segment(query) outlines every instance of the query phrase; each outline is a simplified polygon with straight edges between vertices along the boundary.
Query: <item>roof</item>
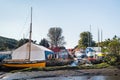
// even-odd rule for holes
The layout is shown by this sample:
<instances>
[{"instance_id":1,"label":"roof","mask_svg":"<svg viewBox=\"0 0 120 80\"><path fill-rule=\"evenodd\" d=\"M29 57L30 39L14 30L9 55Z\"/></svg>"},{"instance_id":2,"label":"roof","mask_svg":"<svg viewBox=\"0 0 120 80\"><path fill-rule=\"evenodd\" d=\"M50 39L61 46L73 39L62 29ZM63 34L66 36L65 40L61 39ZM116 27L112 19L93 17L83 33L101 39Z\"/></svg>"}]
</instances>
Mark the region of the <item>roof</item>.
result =
<instances>
[{"instance_id":1,"label":"roof","mask_svg":"<svg viewBox=\"0 0 120 80\"><path fill-rule=\"evenodd\" d=\"M55 48L49 48L54 52L60 52L60 48L58 47L53 47Z\"/></svg>"}]
</instances>

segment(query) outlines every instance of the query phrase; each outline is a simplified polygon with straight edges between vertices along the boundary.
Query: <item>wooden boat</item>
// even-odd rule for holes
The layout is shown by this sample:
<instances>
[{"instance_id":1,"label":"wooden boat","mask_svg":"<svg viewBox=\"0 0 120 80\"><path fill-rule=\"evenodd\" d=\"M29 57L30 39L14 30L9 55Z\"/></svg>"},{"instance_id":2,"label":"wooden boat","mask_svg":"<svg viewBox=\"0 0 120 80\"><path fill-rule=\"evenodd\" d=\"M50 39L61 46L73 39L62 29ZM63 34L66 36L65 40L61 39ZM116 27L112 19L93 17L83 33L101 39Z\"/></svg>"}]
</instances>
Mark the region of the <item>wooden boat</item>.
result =
<instances>
[{"instance_id":1,"label":"wooden boat","mask_svg":"<svg viewBox=\"0 0 120 80\"><path fill-rule=\"evenodd\" d=\"M29 35L29 42L18 48L18 50L20 54L23 54L18 56L17 56L17 58L14 58L14 55L13 58L11 60L5 60L3 61L3 64L2 64L4 67L10 67L11 68L45 67L46 66L45 58L39 59L40 56L44 57L45 56L40 54L40 51L39 51L39 54L36 54L36 47L38 51L39 46L38 45L36 45L31 42L31 33L32 33L32 7L31 7L31 23L30 23L30 35ZM34 58L34 56L33 56L34 60L31 60L31 56L35 54L35 56L37 56L37 59L36 58ZM27 59L26 58L24 58L25 56L23 56L24 54L26 52L26 53L29 53L27 54ZM21 47L23 49L25 48L25 50L22 50L25 51L25 52L22 52ZM23 58L21 58L21 56L23 56ZM33 50L33 52L31 50ZM31 47L31 46L33 46ZM33 54L33 53L35 53ZM26 47L27 47L27 48ZM25 50L26 50L26 51ZM15 52L15 51L14 51ZM16 52L17 53L17 52ZM38 56L39 56L39 57ZM20 58L19 58L20 57ZM13 59L14 58L14 59ZM18 59L17 58L18 58Z\"/></svg>"},{"instance_id":2,"label":"wooden boat","mask_svg":"<svg viewBox=\"0 0 120 80\"><path fill-rule=\"evenodd\" d=\"M13 68L24 68L33 67L31 68L40 67L45 67L46 66L46 62L44 61L32 61L18 60L7 60L9 61L5 61L3 65L4 67Z\"/></svg>"}]
</instances>

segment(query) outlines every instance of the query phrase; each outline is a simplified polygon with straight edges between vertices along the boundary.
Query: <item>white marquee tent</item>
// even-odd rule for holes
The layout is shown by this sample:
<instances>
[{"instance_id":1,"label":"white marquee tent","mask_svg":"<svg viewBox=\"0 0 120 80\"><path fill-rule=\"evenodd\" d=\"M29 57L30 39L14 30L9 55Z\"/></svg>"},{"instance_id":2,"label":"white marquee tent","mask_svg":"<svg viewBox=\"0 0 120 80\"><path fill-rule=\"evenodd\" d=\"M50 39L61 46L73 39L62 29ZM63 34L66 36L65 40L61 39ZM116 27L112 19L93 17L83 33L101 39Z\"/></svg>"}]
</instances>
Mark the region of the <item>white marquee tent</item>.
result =
<instances>
[{"instance_id":1,"label":"white marquee tent","mask_svg":"<svg viewBox=\"0 0 120 80\"><path fill-rule=\"evenodd\" d=\"M46 60L46 56L50 54L54 54L52 53L54 52L42 46L31 43L31 48L30 61L40 60L38 61L42 60ZM12 60L21 59L28 59L29 53L29 43L27 43L22 46L18 48L14 51L13 50L12 56Z\"/></svg>"}]
</instances>

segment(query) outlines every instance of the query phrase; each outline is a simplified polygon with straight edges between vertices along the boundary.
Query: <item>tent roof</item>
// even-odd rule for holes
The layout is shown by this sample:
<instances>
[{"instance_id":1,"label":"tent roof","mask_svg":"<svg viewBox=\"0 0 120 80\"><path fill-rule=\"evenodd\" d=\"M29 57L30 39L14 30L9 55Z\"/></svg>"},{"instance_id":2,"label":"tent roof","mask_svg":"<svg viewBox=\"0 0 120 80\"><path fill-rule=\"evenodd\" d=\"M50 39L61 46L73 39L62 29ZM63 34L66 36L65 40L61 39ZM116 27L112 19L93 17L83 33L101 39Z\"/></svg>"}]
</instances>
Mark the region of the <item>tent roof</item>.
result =
<instances>
[{"instance_id":1,"label":"tent roof","mask_svg":"<svg viewBox=\"0 0 120 80\"><path fill-rule=\"evenodd\" d=\"M54 52L50 50L42 46L41 46L31 43L31 47L30 58L31 61L36 60L45 60L45 56L46 54L45 53L46 51L49 52L53 53ZM29 42L25 44L13 51L12 55L12 59L28 59L29 57Z\"/></svg>"},{"instance_id":2,"label":"tent roof","mask_svg":"<svg viewBox=\"0 0 120 80\"><path fill-rule=\"evenodd\" d=\"M39 45L38 45L31 43L31 49L32 47L33 46L39 48L37 49L48 51L53 52L53 51L43 46ZM23 48L27 46L28 48L29 42L26 43L15 50L15 51L19 49Z\"/></svg>"}]
</instances>

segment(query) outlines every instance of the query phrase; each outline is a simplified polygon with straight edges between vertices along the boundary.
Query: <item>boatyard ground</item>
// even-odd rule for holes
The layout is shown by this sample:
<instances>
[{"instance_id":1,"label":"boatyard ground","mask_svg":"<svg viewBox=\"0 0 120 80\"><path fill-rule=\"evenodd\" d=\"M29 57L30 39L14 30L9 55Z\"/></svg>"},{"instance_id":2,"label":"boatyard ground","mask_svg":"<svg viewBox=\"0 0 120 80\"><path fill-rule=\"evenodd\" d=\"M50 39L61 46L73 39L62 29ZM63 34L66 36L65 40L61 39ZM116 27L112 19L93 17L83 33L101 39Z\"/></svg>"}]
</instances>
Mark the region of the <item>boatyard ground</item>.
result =
<instances>
[{"instance_id":1,"label":"boatyard ground","mask_svg":"<svg viewBox=\"0 0 120 80\"><path fill-rule=\"evenodd\" d=\"M118 77L120 76L119 72L120 74L120 69L111 67L110 68L94 69L77 69L77 67L70 67L72 68L68 67L70 68L62 67L62 66L55 69L54 67L54 69L49 67L49 68L44 69L46 68L43 69L45 70L40 70L43 68L30 68L17 70L13 70L8 72L5 72L1 71L0 74L0 79L5 80L20 79L31 79L44 78L59 77L63 76L65 77L69 76L67 77L72 76L114 76ZM64 69L65 68L67 69Z\"/></svg>"}]
</instances>

